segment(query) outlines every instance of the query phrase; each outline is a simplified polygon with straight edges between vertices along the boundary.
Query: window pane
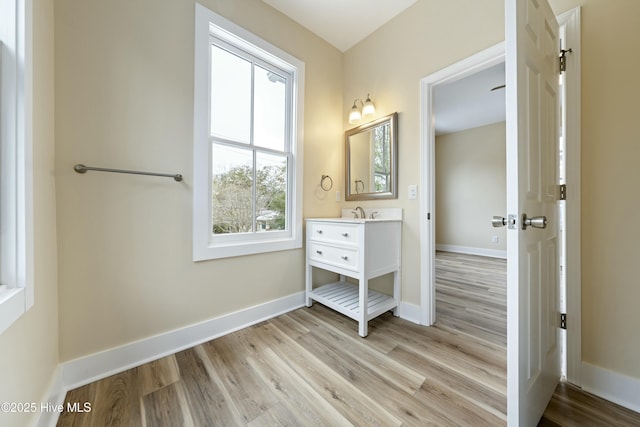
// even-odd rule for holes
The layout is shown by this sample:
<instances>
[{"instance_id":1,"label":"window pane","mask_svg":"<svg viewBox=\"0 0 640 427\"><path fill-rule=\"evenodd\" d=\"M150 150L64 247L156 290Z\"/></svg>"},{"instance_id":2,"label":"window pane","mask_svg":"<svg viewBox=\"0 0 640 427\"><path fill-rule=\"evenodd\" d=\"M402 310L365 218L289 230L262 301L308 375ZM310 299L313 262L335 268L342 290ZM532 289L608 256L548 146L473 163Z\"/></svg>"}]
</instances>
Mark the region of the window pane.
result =
<instances>
[{"instance_id":1,"label":"window pane","mask_svg":"<svg viewBox=\"0 0 640 427\"><path fill-rule=\"evenodd\" d=\"M258 146L281 151L285 151L285 124L286 103L285 78L256 65L254 80L255 85L254 126L254 144Z\"/></svg>"},{"instance_id":2,"label":"window pane","mask_svg":"<svg viewBox=\"0 0 640 427\"><path fill-rule=\"evenodd\" d=\"M286 208L287 200L287 157L257 153L256 190L256 215L257 231L262 231L285 230L288 226L286 222L287 216Z\"/></svg>"},{"instance_id":3,"label":"window pane","mask_svg":"<svg viewBox=\"0 0 640 427\"><path fill-rule=\"evenodd\" d=\"M211 66L211 135L239 142L250 143L251 99L251 63L227 51L212 45Z\"/></svg>"},{"instance_id":4,"label":"window pane","mask_svg":"<svg viewBox=\"0 0 640 427\"><path fill-rule=\"evenodd\" d=\"M253 176L253 166L252 151L213 144L212 157L212 213L213 225L212 230L213 234L221 234L251 232L253 228L253 207L252 198Z\"/></svg>"}]
</instances>

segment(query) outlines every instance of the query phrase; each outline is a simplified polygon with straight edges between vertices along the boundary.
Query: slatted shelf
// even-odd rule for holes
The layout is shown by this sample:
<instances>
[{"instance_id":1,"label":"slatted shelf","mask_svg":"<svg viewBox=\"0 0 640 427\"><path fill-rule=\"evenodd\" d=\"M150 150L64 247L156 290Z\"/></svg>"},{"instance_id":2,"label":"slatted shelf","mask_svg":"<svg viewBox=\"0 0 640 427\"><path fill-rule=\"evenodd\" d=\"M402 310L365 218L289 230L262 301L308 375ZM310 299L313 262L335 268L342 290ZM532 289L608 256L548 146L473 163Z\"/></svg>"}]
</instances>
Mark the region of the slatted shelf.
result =
<instances>
[{"instance_id":1,"label":"slatted shelf","mask_svg":"<svg viewBox=\"0 0 640 427\"><path fill-rule=\"evenodd\" d=\"M360 315L359 298L359 290L358 286L344 281L340 281L324 285L314 289L309 296L314 300L358 321ZM396 301L391 296L369 289L368 292L367 316L368 320L372 319L380 314L390 310L397 306Z\"/></svg>"}]
</instances>

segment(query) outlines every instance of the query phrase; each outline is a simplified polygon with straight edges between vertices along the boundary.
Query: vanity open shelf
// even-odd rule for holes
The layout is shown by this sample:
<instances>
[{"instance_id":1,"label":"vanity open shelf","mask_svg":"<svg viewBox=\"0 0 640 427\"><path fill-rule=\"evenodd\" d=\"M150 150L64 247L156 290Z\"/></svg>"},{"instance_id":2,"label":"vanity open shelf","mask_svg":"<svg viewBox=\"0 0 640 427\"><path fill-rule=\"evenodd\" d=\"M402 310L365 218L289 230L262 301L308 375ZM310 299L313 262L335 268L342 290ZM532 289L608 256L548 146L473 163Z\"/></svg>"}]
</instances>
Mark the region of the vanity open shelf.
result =
<instances>
[{"instance_id":1,"label":"vanity open shelf","mask_svg":"<svg viewBox=\"0 0 640 427\"><path fill-rule=\"evenodd\" d=\"M377 219L352 219L350 210L343 210L343 218L307 219L306 268L306 305L311 306L314 300L359 322L359 335L365 337L368 332L367 327L368 321L392 309L396 315L400 299L401 209L372 210L380 213ZM393 272L393 295L389 295L369 289L368 280ZM319 268L339 274L339 281L313 286L313 268ZM350 282L347 278L356 279L357 284Z\"/></svg>"},{"instance_id":2,"label":"vanity open shelf","mask_svg":"<svg viewBox=\"0 0 640 427\"><path fill-rule=\"evenodd\" d=\"M359 320L360 309L359 304L359 288L357 285L341 281L323 285L313 290L311 298L322 304L334 309L351 318ZM393 297L373 290L368 290L367 317L367 321L397 307L397 303Z\"/></svg>"}]
</instances>

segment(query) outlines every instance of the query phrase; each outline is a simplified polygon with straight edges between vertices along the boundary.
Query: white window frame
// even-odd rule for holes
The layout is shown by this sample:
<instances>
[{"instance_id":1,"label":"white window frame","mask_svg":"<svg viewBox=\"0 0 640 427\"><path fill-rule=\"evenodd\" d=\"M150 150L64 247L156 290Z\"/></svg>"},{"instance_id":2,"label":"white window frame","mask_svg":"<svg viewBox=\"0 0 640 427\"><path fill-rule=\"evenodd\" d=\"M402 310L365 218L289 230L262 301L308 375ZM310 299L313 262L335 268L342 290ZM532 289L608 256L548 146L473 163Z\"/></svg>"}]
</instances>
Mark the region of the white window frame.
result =
<instances>
[{"instance_id":1,"label":"white window frame","mask_svg":"<svg viewBox=\"0 0 640 427\"><path fill-rule=\"evenodd\" d=\"M0 147L2 154L0 158L0 239L0 333L4 332L34 304L33 259L33 197L32 128L32 55L31 51L32 17L32 0L0 0L0 43Z\"/></svg>"},{"instance_id":2,"label":"white window frame","mask_svg":"<svg viewBox=\"0 0 640 427\"><path fill-rule=\"evenodd\" d=\"M195 13L194 101L193 218L193 260L197 261L302 248L302 184L303 146L304 63L291 55L197 3ZM291 162L287 165L289 174L287 196L289 201L290 219L286 232L274 232L216 236L212 234L211 173L210 113L210 40L211 36L230 44L291 74L292 83L291 118L289 122Z\"/></svg>"}]
</instances>

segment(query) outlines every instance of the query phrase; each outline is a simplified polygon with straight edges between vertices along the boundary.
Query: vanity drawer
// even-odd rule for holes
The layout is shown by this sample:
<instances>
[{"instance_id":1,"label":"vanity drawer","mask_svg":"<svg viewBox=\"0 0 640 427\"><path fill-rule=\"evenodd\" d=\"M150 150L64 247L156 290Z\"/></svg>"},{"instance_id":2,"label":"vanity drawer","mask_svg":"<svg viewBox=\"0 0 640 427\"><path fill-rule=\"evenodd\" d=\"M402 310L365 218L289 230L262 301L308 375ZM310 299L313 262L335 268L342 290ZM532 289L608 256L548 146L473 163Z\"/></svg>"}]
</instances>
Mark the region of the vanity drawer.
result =
<instances>
[{"instance_id":1,"label":"vanity drawer","mask_svg":"<svg viewBox=\"0 0 640 427\"><path fill-rule=\"evenodd\" d=\"M310 240L340 244L358 245L359 224L345 224L322 222L311 222L309 229L309 236Z\"/></svg>"},{"instance_id":2,"label":"vanity drawer","mask_svg":"<svg viewBox=\"0 0 640 427\"><path fill-rule=\"evenodd\" d=\"M312 242L308 247L309 251L308 256L311 260L322 262L350 270L358 271L359 265L358 266L359 256L358 249L354 249L347 247L337 247L320 243Z\"/></svg>"}]
</instances>

